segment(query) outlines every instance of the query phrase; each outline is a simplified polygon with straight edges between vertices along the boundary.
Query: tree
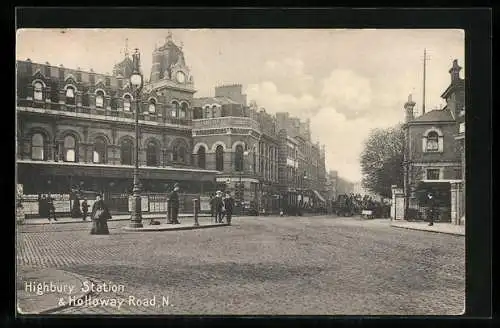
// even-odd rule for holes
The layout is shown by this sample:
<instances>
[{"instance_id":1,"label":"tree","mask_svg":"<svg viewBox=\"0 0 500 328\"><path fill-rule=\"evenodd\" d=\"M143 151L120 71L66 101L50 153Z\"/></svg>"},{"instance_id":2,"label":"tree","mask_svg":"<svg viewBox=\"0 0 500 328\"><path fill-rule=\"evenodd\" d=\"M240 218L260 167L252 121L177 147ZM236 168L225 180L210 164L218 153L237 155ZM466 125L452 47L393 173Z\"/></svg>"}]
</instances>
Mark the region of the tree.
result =
<instances>
[{"instance_id":1,"label":"tree","mask_svg":"<svg viewBox=\"0 0 500 328\"><path fill-rule=\"evenodd\" d=\"M378 194L384 197L391 197L391 185L403 186L404 170L403 164L404 158L404 131L400 125L386 129L376 129L372 130L364 145L360 160L363 177L362 184L365 189Z\"/></svg>"}]
</instances>

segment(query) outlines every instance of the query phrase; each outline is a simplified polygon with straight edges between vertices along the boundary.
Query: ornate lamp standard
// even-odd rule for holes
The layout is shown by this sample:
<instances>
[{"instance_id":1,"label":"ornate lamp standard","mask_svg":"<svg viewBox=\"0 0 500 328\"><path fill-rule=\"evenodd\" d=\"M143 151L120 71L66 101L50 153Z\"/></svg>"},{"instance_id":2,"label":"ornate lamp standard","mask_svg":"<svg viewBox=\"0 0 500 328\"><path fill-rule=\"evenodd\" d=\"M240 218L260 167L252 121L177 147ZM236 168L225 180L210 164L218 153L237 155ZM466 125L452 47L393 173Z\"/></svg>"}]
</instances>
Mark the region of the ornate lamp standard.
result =
<instances>
[{"instance_id":1,"label":"ornate lamp standard","mask_svg":"<svg viewBox=\"0 0 500 328\"><path fill-rule=\"evenodd\" d=\"M130 222L129 226L132 228L139 228L143 227L142 221L141 198L141 187L139 179L139 113L141 101L141 93L143 85L143 76L140 71L140 54L138 49L136 47L134 55L132 55L133 59L133 71L130 80L131 85L135 92L136 102L135 125L135 165L133 173L133 201Z\"/></svg>"}]
</instances>

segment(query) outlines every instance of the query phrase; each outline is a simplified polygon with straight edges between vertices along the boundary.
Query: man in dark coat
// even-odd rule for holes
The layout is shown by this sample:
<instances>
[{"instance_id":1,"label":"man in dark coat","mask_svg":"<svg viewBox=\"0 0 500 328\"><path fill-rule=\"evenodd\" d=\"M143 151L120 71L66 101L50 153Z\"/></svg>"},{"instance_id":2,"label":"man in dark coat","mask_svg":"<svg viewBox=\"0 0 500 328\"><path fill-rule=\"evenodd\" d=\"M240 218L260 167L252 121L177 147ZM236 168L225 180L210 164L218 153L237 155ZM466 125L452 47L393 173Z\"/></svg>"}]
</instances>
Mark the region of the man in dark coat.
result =
<instances>
[{"instance_id":1,"label":"man in dark coat","mask_svg":"<svg viewBox=\"0 0 500 328\"><path fill-rule=\"evenodd\" d=\"M88 210L89 206L87 202L86 198L84 198L82 203L81 205L81 209L82 213L83 221L86 221L86 218L88 214Z\"/></svg>"},{"instance_id":2,"label":"man in dark coat","mask_svg":"<svg viewBox=\"0 0 500 328\"><path fill-rule=\"evenodd\" d=\"M215 199L215 209L216 223L221 223L223 219L224 211L224 203L222 197L222 193L221 191L217 191Z\"/></svg>"},{"instance_id":3,"label":"man in dark coat","mask_svg":"<svg viewBox=\"0 0 500 328\"><path fill-rule=\"evenodd\" d=\"M435 201L434 196L432 193L428 193L428 197L429 211L429 226L433 226L435 213Z\"/></svg>"},{"instance_id":4,"label":"man in dark coat","mask_svg":"<svg viewBox=\"0 0 500 328\"><path fill-rule=\"evenodd\" d=\"M107 222L111 217L110 213L108 208L102 199L100 195L97 195L95 203L93 205L91 215L92 222L93 222L90 234L107 235L110 233L108 227Z\"/></svg>"},{"instance_id":5,"label":"man in dark coat","mask_svg":"<svg viewBox=\"0 0 500 328\"><path fill-rule=\"evenodd\" d=\"M170 199L171 215L171 219L173 224L180 224L179 219L178 221L179 201L179 194L178 196L179 187L175 185L174 189L170 195L169 201Z\"/></svg>"},{"instance_id":6,"label":"man in dark coat","mask_svg":"<svg viewBox=\"0 0 500 328\"><path fill-rule=\"evenodd\" d=\"M52 194L48 194L47 201L47 206L48 216L49 222L51 216L53 217L54 221L57 221L55 211L54 201L51 195Z\"/></svg>"},{"instance_id":7,"label":"man in dark coat","mask_svg":"<svg viewBox=\"0 0 500 328\"><path fill-rule=\"evenodd\" d=\"M234 205L234 200L231 196L229 192L227 192L224 200L224 204L226 217L227 222L230 226L231 222Z\"/></svg>"}]
</instances>

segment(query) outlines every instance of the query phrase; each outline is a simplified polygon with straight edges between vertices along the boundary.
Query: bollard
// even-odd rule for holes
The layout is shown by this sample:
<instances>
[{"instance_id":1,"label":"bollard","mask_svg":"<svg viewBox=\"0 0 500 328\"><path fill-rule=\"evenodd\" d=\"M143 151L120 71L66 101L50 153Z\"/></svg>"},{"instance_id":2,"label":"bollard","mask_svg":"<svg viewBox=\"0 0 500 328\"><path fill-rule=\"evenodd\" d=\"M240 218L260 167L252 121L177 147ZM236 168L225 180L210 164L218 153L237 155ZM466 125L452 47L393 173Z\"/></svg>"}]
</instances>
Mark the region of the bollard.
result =
<instances>
[{"instance_id":1,"label":"bollard","mask_svg":"<svg viewBox=\"0 0 500 328\"><path fill-rule=\"evenodd\" d=\"M167 201L167 224L171 224L173 223L172 219L171 202L169 198Z\"/></svg>"},{"instance_id":2,"label":"bollard","mask_svg":"<svg viewBox=\"0 0 500 328\"><path fill-rule=\"evenodd\" d=\"M199 206L199 201L196 197L194 200L193 198L193 208L194 222L194 226L199 226L198 218Z\"/></svg>"}]
</instances>

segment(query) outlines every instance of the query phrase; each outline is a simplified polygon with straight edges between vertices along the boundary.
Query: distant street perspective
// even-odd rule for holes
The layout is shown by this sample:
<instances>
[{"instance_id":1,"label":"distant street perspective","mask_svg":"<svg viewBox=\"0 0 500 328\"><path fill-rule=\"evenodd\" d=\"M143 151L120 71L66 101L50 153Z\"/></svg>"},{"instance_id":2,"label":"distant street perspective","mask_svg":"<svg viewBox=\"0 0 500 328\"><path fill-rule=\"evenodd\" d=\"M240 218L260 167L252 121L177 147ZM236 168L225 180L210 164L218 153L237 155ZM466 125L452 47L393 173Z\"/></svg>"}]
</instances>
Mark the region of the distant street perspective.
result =
<instances>
[{"instance_id":1,"label":"distant street perspective","mask_svg":"<svg viewBox=\"0 0 500 328\"><path fill-rule=\"evenodd\" d=\"M49 272L55 278L59 269L71 274L79 287L92 282L97 285L124 286L120 291L97 291L89 294L81 293L82 303L57 309L57 304L42 304L59 300L40 296L38 308L62 314L328 314L395 314L408 315L431 314L460 314L464 307L464 237L391 227L388 219L364 220L358 217L247 217L235 218L232 226L188 231L147 232L141 233L124 231L123 227L128 222L110 222L110 235L100 239L88 234L89 223L82 223L23 226L18 237L18 268L35 272ZM92 299L104 300L119 299L125 300L120 307L110 305L92 305ZM138 305L128 299L150 301L156 297L156 305Z\"/></svg>"}]
</instances>

